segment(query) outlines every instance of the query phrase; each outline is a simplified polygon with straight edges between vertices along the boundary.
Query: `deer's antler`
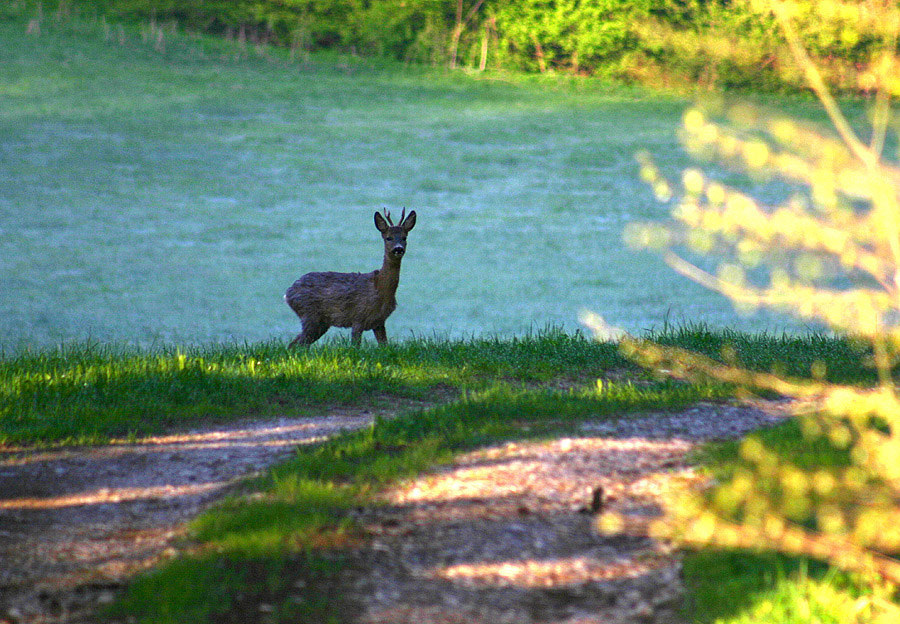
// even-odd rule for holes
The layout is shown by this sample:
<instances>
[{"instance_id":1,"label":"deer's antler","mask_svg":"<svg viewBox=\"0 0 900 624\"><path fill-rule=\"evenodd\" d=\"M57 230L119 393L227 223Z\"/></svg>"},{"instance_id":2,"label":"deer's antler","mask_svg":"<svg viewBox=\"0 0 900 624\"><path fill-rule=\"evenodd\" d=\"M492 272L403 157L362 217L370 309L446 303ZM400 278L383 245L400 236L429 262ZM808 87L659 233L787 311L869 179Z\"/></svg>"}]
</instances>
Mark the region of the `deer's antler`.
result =
<instances>
[{"instance_id":1,"label":"deer's antler","mask_svg":"<svg viewBox=\"0 0 900 624\"><path fill-rule=\"evenodd\" d=\"M389 210L383 209L384 216L390 226L394 226ZM401 217L399 222L401 226L406 218L405 206L402 210Z\"/></svg>"}]
</instances>

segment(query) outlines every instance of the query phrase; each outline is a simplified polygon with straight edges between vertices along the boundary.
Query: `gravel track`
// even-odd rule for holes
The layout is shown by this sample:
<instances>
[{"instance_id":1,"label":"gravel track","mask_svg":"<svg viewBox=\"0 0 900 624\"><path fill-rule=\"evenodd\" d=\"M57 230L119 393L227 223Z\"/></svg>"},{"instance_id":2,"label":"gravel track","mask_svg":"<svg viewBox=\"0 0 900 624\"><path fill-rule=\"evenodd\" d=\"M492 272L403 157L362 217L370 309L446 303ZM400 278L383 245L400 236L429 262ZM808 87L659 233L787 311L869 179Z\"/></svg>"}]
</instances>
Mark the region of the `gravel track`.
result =
<instances>
[{"instance_id":1,"label":"gravel track","mask_svg":"<svg viewBox=\"0 0 900 624\"><path fill-rule=\"evenodd\" d=\"M366 426L374 415L362 410L317 418L294 418L263 422L252 422L144 439L138 442L45 451L0 450L0 620L33 624L89 622L97 604L111 601L119 587L136 573L175 553L171 545L184 533L184 525L212 502L225 495L238 481L290 456L298 446L315 443L346 429Z\"/></svg>"},{"instance_id":2,"label":"gravel track","mask_svg":"<svg viewBox=\"0 0 900 624\"><path fill-rule=\"evenodd\" d=\"M399 624L537 622L570 624L677 621L682 591L678 558L668 547L640 535L600 536L593 529L599 487L604 507L645 519L661 512L657 500L669 479L691 477L684 455L701 441L734 437L785 418L782 404L700 404L677 413L661 413L584 423L579 436L545 442L509 443L465 454L452 463L385 491L382 505L361 511L358 519L372 539L353 555L343 591L359 608L346 621ZM0 622L47 624L91 622L98 605L111 601L130 577L172 555L187 521L229 492L238 481L288 457L299 446L315 443L340 431L368 425L375 414L366 410L346 410L330 416L244 423L103 446L39 451L0 449Z\"/></svg>"}]
</instances>

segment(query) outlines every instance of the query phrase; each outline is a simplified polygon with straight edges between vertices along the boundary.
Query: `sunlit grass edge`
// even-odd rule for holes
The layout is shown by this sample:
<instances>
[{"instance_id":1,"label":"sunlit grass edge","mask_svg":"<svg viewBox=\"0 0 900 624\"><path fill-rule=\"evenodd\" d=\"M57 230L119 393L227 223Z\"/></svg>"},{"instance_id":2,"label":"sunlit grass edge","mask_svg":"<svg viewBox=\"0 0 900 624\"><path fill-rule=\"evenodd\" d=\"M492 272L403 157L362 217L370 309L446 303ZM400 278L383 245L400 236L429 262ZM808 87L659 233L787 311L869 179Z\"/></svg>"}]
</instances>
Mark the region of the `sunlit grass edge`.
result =
<instances>
[{"instance_id":1,"label":"sunlit grass edge","mask_svg":"<svg viewBox=\"0 0 900 624\"><path fill-rule=\"evenodd\" d=\"M481 390L500 382L527 384L595 379L612 371L639 379L645 374L620 354L616 343L594 341L579 333L569 334L552 327L515 337L473 337L466 339L420 338L358 348L336 341L305 350L290 351L281 342L243 343L143 347L92 342L61 345L54 349L0 351L0 444L102 443L114 438L144 435L238 419L317 414L329 408L367 404L396 397L425 401L450 400L467 390ZM819 363L831 378L868 384L875 374L865 363L866 353L851 341L836 337L747 334L698 325L663 329L649 334L649 338L720 357L726 347L749 367L758 370L786 370L799 377L809 376L814 364Z\"/></svg>"},{"instance_id":2,"label":"sunlit grass edge","mask_svg":"<svg viewBox=\"0 0 900 624\"><path fill-rule=\"evenodd\" d=\"M868 620L860 614L869 600L879 600L883 597L873 598L872 586L858 575L840 571L820 561L803 556L792 556L770 551L716 548L687 549L684 554L684 575L686 590L684 614L692 622L699 624L802 624L812 621L838 624ZM792 419L774 427L751 433L780 458L803 470L822 472L835 472L848 467L851 463L847 448L837 448L825 438L806 436L798 420ZM729 440L707 444L693 453L693 457L717 483L727 483L736 471L746 467L746 460L741 457L741 440ZM804 522L815 522L811 517Z\"/></svg>"},{"instance_id":3,"label":"sunlit grass edge","mask_svg":"<svg viewBox=\"0 0 900 624\"><path fill-rule=\"evenodd\" d=\"M428 401L444 393L450 398L467 388L478 389L502 379L537 383L554 377L599 375L606 369L628 366L613 344L598 343L578 335L549 330L513 339L475 338L464 340L419 339L359 348L337 342L306 350L288 350L281 342L181 346L169 345L150 348L98 343L67 344L51 349L0 354L0 444L50 444L96 442L242 418L255 418L320 413L322 409L372 403L380 398L399 397Z\"/></svg>"},{"instance_id":4,"label":"sunlit grass edge","mask_svg":"<svg viewBox=\"0 0 900 624\"><path fill-rule=\"evenodd\" d=\"M683 612L688 621L698 624L803 624L810 622L837 624L867 621L862 612L867 600L873 599L872 591L855 576L832 568L821 562L802 557L791 557L772 552L765 552L709 548L687 553L684 560L684 574L687 593Z\"/></svg>"}]
</instances>

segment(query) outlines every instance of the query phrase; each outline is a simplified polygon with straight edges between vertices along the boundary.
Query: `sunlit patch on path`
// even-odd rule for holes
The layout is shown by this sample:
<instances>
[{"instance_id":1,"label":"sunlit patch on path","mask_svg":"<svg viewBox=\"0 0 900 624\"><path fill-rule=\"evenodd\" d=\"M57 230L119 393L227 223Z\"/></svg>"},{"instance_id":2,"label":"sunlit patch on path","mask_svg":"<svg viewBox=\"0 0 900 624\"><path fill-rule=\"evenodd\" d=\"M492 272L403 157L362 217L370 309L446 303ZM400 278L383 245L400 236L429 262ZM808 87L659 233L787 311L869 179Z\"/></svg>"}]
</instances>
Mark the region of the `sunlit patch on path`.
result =
<instances>
[{"instance_id":1,"label":"sunlit patch on path","mask_svg":"<svg viewBox=\"0 0 900 624\"><path fill-rule=\"evenodd\" d=\"M228 482L219 481L192 485L185 485L177 486L171 485L144 487L103 488L76 494L52 497L24 498L5 500L0 500L0 510L31 509L56 509L75 506L130 502L140 500L173 498L200 495L220 489L226 486Z\"/></svg>"},{"instance_id":2,"label":"sunlit patch on path","mask_svg":"<svg viewBox=\"0 0 900 624\"><path fill-rule=\"evenodd\" d=\"M365 607L360 620L372 624L409 624L527 622L558 623L680 622L681 588L679 558L670 546L647 537L644 527L663 512L663 502L674 484L700 479L686 461L686 454L700 441L730 437L779 421L785 413L776 406L702 404L677 413L661 413L585 424L582 436L537 442L512 442L467 453L451 464L398 485L382 495L383 506L366 511L360 518L372 537L370 546L359 554L358 568L350 585L353 598ZM616 511L627 520L622 532L610 535L596 531L596 512Z\"/></svg>"}]
</instances>

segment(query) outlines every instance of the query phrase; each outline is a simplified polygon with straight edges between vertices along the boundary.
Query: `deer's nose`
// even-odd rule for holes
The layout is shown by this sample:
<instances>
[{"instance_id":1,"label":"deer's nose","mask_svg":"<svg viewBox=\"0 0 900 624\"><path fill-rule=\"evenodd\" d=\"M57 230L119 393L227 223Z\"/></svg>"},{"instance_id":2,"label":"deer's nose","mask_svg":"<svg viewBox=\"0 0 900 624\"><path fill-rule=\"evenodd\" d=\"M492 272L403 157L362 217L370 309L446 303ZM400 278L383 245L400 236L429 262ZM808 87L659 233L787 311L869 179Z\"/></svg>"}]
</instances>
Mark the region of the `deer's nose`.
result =
<instances>
[{"instance_id":1,"label":"deer's nose","mask_svg":"<svg viewBox=\"0 0 900 624\"><path fill-rule=\"evenodd\" d=\"M393 255L403 255L405 252L405 248L402 246L397 245L399 246L395 246L392 250Z\"/></svg>"}]
</instances>

